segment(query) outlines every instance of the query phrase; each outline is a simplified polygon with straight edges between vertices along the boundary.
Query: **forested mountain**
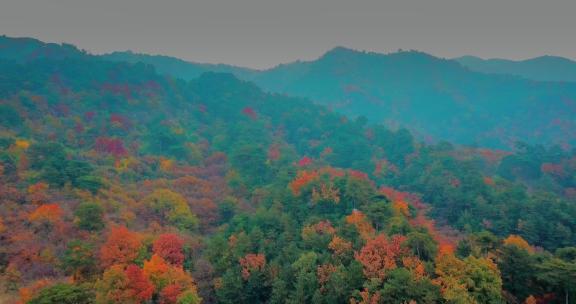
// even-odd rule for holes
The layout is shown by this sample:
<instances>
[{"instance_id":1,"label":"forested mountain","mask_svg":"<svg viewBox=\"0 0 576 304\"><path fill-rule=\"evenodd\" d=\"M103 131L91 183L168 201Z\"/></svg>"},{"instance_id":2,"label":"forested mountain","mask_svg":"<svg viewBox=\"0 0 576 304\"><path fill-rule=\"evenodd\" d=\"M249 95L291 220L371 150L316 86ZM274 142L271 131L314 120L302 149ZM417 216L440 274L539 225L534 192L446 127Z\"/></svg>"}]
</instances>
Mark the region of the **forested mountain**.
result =
<instances>
[{"instance_id":1,"label":"forested mountain","mask_svg":"<svg viewBox=\"0 0 576 304\"><path fill-rule=\"evenodd\" d=\"M4 36L0 36L0 59L2 59L18 63L24 63L34 61L40 58L60 59L67 58L78 58L84 56L85 53L72 45L68 44L45 43L33 38L16 38Z\"/></svg>"},{"instance_id":2,"label":"forested mountain","mask_svg":"<svg viewBox=\"0 0 576 304\"><path fill-rule=\"evenodd\" d=\"M194 79L184 80L159 74L152 65L109 60L66 46L22 43L5 38L0 63L0 291L0 302L39 303L501 303L561 303L576 296L576 151L557 146L518 144L513 151L423 143L405 129L392 130L361 117L353 119L305 99L263 92L258 86L227 73L204 73ZM309 79L308 62L290 66L298 79ZM412 59L414 65L438 60L423 54L399 53ZM337 50L329 56L362 56L351 50ZM455 72L463 70L455 63L447 63Z\"/></svg>"},{"instance_id":3,"label":"forested mountain","mask_svg":"<svg viewBox=\"0 0 576 304\"><path fill-rule=\"evenodd\" d=\"M256 70L228 65L224 64L207 64L190 62L169 56L140 54L127 51L125 52L115 52L103 55L101 57L107 60L119 62L125 62L136 63L141 62L153 65L159 73L187 80L195 79L205 72L213 72L230 73L234 74L238 77L245 79L251 79L258 71Z\"/></svg>"},{"instance_id":4,"label":"forested mountain","mask_svg":"<svg viewBox=\"0 0 576 304\"><path fill-rule=\"evenodd\" d=\"M554 56L543 56L530 59L516 61L503 59L484 59L473 56L464 56L454 59L464 66L474 71L486 73L515 75L534 80L541 81L576 82L576 62L566 58Z\"/></svg>"},{"instance_id":5,"label":"forested mountain","mask_svg":"<svg viewBox=\"0 0 576 304\"><path fill-rule=\"evenodd\" d=\"M516 141L551 144L563 143L572 145L576 144L576 136L573 131L576 127L576 83L552 82L539 82L509 75L486 74L473 71L452 60L441 59L421 52L409 51L388 54L370 53L337 47L314 61L285 64L259 72L231 67L224 68L243 79L252 81L267 91L305 97L352 117L364 116L371 122L383 123L392 127L406 127L426 140L448 140L459 144L476 145L510 149ZM157 58L144 55L129 56L125 53L120 58L131 58L132 63L139 61L155 65L161 73L190 79L198 76L199 71L207 69L222 70L222 67L202 65L184 62L160 62Z\"/></svg>"}]
</instances>

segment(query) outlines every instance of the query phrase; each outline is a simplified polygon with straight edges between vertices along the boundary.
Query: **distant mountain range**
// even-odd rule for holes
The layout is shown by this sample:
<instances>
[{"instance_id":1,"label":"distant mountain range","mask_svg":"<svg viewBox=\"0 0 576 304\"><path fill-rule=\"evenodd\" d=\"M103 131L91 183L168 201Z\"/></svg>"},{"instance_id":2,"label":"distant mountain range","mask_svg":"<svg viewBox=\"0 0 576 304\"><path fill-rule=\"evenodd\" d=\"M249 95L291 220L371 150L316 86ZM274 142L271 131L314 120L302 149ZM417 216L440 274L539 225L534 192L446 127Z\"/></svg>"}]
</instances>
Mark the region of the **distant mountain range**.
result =
<instances>
[{"instance_id":1,"label":"distant mountain range","mask_svg":"<svg viewBox=\"0 0 576 304\"><path fill-rule=\"evenodd\" d=\"M497 147L509 146L517 140L549 143L566 140L574 143L576 126L576 83L540 82L507 75L486 74L473 71L454 61L442 59L423 53L414 51L385 54L360 52L343 48L335 48L315 61L293 63L262 72L251 79L262 87L270 91L306 97L350 115L367 117L371 121L382 122L392 126L405 126L419 134L436 140L441 139L467 144L476 144Z\"/></svg>"},{"instance_id":2,"label":"distant mountain range","mask_svg":"<svg viewBox=\"0 0 576 304\"><path fill-rule=\"evenodd\" d=\"M541 81L565 81L576 82L576 61L561 57L551 56L543 56L525 60L517 61L502 59L484 59L472 56L465 56L454 60L474 71L495 74L506 74L520 76L529 79Z\"/></svg>"},{"instance_id":3,"label":"distant mountain range","mask_svg":"<svg viewBox=\"0 0 576 304\"><path fill-rule=\"evenodd\" d=\"M422 52L410 51L385 54L358 51L337 46L316 60L283 64L267 70L256 70L226 65L201 64L170 57L119 52L98 56L105 60L153 65L159 73L187 80L198 78L202 73L210 71L231 73L244 80L252 81L266 91L308 98L352 117L363 117L373 122L381 122L392 127L407 127L422 138L435 141L446 140L461 144L503 148L509 148L517 141L548 144L562 143L574 146L576 141L576 82L569 82L570 73L566 72L561 81L543 81L533 80L555 76L547 72L561 67L553 64L562 59L547 57L535 60L540 68L534 70L533 76L520 75L504 68L479 71L482 60L465 57L454 60L442 59ZM17 59L23 61L44 56L55 57L51 49L57 46L30 39L17 39L2 37L0 41L0 58ZM65 44L61 56L76 56L84 52ZM518 62L518 67L536 65L531 61ZM574 63L564 58L566 63Z\"/></svg>"},{"instance_id":4,"label":"distant mountain range","mask_svg":"<svg viewBox=\"0 0 576 304\"><path fill-rule=\"evenodd\" d=\"M232 73L241 78L250 78L258 72L257 70L224 64L208 64L191 62L168 56L140 54L129 51L122 52L115 52L103 55L101 57L107 60L119 62L123 62L136 63L141 62L153 65L159 73L187 80L191 80L197 78L206 72Z\"/></svg>"}]
</instances>

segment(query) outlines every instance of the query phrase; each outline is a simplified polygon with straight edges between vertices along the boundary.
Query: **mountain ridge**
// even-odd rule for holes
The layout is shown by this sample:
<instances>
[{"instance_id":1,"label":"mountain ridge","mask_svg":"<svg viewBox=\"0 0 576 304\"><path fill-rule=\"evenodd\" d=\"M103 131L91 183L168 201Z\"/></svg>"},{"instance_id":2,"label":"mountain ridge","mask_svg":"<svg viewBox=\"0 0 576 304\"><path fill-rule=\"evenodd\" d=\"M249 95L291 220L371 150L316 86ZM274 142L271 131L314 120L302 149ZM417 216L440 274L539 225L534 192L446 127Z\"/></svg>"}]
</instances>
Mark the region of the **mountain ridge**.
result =
<instances>
[{"instance_id":1,"label":"mountain ridge","mask_svg":"<svg viewBox=\"0 0 576 304\"><path fill-rule=\"evenodd\" d=\"M521 60L513 60L496 58L484 59L474 56L464 56L453 59L472 70L485 73L504 74L508 74L523 77L529 79L540 81L561 81L576 82L576 61L569 58L547 55Z\"/></svg>"},{"instance_id":2,"label":"mountain ridge","mask_svg":"<svg viewBox=\"0 0 576 304\"><path fill-rule=\"evenodd\" d=\"M306 98L352 117L364 117L373 122L383 123L391 127L406 127L424 139L435 141L447 140L459 144L511 149L517 140L535 143L576 145L576 135L569 130L576 128L576 83L564 82L542 82L511 75L491 74L474 71L454 60L440 58L420 51L402 51L387 54L354 50L346 47L335 47L314 60L288 63L264 70L255 70L228 65L201 64L166 56L120 52L104 55L89 55L110 61L149 64L161 74L186 80L195 79L205 72L222 72L231 73L244 80L253 82L265 91ZM89 56L86 52L62 44L64 57Z\"/></svg>"}]
</instances>

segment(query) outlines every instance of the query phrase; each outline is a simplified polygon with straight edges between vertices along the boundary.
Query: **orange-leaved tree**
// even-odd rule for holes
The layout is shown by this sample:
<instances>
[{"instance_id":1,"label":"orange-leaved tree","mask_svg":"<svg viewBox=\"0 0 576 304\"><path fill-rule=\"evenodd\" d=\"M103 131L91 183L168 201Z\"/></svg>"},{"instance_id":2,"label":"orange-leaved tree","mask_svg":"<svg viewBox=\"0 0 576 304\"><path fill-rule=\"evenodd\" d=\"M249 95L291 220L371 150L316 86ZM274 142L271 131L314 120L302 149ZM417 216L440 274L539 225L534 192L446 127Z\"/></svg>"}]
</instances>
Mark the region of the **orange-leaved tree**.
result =
<instances>
[{"instance_id":1,"label":"orange-leaved tree","mask_svg":"<svg viewBox=\"0 0 576 304\"><path fill-rule=\"evenodd\" d=\"M43 204L30 213L28 217L29 221L33 223L45 223L54 224L58 223L61 219L63 212L58 204Z\"/></svg>"},{"instance_id":2,"label":"orange-leaved tree","mask_svg":"<svg viewBox=\"0 0 576 304\"><path fill-rule=\"evenodd\" d=\"M266 260L264 254L248 254L244 257L241 257L239 260L242 270L242 275L243 279L247 280L250 276L252 272L257 271L262 271L266 264Z\"/></svg>"},{"instance_id":3,"label":"orange-leaved tree","mask_svg":"<svg viewBox=\"0 0 576 304\"><path fill-rule=\"evenodd\" d=\"M317 180L319 176L319 173L315 171L300 171L297 176L289 185L290 188L293 194L296 196L300 195L303 188L309 184L313 181Z\"/></svg>"},{"instance_id":4,"label":"orange-leaved tree","mask_svg":"<svg viewBox=\"0 0 576 304\"><path fill-rule=\"evenodd\" d=\"M385 279L387 272L398 267L398 264L401 259L407 252L407 251L402 245L406 239L406 237L399 235L394 235L389 239L385 234L381 234L368 241L364 247L360 251L355 254L355 258L362 264L364 273L367 278Z\"/></svg>"},{"instance_id":5,"label":"orange-leaved tree","mask_svg":"<svg viewBox=\"0 0 576 304\"><path fill-rule=\"evenodd\" d=\"M346 217L346 223L350 224L354 226L362 238L362 239L367 240L374 236L375 230L364 213L358 210L353 210L351 214Z\"/></svg>"},{"instance_id":6,"label":"orange-leaved tree","mask_svg":"<svg viewBox=\"0 0 576 304\"><path fill-rule=\"evenodd\" d=\"M336 256L342 256L352 251L352 243L336 235L335 234L328 246L329 249L333 251Z\"/></svg>"},{"instance_id":7,"label":"orange-leaved tree","mask_svg":"<svg viewBox=\"0 0 576 304\"><path fill-rule=\"evenodd\" d=\"M102 277L95 285L96 291L96 303L120 303L135 304L146 303L151 300L154 292L154 287L148 278L144 274L141 268L133 264L126 266L122 265L113 265L106 269Z\"/></svg>"},{"instance_id":8,"label":"orange-leaved tree","mask_svg":"<svg viewBox=\"0 0 576 304\"><path fill-rule=\"evenodd\" d=\"M515 246L525 250L531 253L535 252L534 251L534 248L524 239L520 236L516 235L510 235L503 241L505 246Z\"/></svg>"},{"instance_id":9,"label":"orange-leaved tree","mask_svg":"<svg viewBox=\"0 0 576 304\"><path fill-rule=\"evenodd\" d=\"M109 233L107 240L100 250L100 258L103 266L106 267L116 264L126 265L132 263L138 257L142 244L140 235L127 229L125 226L118 226L116 227L112 227Z\"/></svg>"},{"instance_id":10,"label":"orange-leaved tree","mask_svg":"<svg viewBox=\"0 0 576 304\"><path fill-rule=\"evenodd\" d=\"M197 293L197 289L193 278L180 266L173 266L166 262L163 258L156 254L154 254L150 260L144 262L143 272L148 277L155 287L155 291L159 294L159 299L160 303L176 303L183 302L184 298L191 303L200 303L200 298Z\"/></svg>"}]
</instances>

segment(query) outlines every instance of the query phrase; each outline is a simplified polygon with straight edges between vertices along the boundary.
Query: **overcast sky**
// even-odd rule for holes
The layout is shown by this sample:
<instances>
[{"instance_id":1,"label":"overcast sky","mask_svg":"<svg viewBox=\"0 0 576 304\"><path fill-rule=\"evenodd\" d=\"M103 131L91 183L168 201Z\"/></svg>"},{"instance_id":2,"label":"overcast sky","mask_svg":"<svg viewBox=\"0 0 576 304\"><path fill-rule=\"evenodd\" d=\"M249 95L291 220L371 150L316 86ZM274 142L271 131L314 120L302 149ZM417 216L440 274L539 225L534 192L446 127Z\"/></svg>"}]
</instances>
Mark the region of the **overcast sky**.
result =
<instances>
[{"instance_id":1,"label":"overcast sky","mask_svg":"<svg viewBox=\"0 0 576 304\"><path fill-rule=\"evenodd\" d=\"M59 0L0 0L0 34L11 36L28 36L51 42L68 42L94 53L128 50L146 53L171 55L196 62L226 63L250 67L263 68L300 59L307 60L316 58L335 45L387 53L399 49L417 49L442 57L475 55L486 58L497 57L521 59L547 54L576 58L576 0L322 0Z\"/></svg>"}]
</instances>

